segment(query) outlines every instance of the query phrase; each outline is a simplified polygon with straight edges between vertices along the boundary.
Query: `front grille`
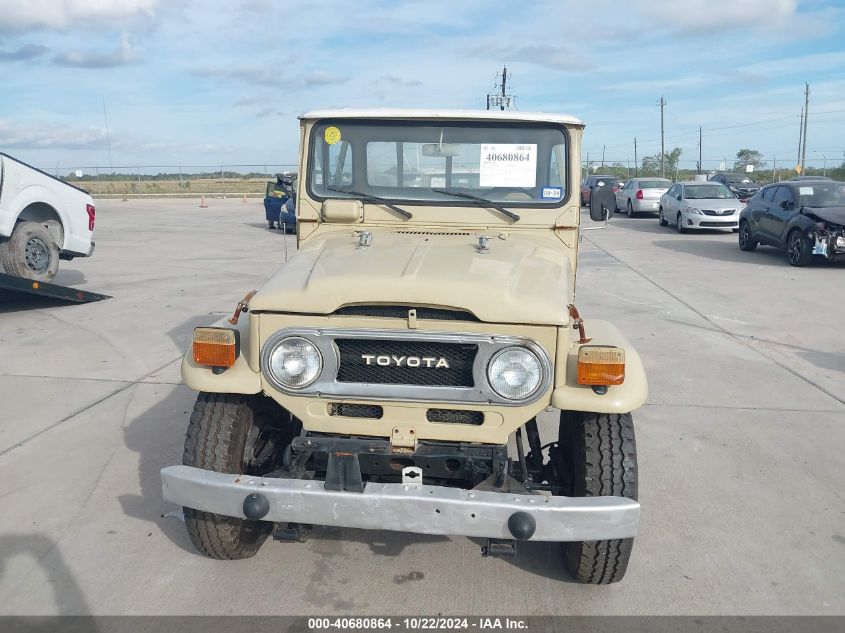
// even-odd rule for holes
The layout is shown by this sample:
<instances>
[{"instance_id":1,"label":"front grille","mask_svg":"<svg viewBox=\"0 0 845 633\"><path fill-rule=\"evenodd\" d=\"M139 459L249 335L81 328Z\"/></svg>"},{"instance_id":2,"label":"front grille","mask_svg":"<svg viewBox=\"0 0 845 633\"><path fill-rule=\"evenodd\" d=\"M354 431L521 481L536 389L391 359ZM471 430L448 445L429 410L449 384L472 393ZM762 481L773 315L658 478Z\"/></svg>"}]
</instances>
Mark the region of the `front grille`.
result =
<instances>
[{"instance_id":1,"label":"front grille","mask_svg":"<svg viewBox=\"0 0 845 633\"><path fill-rule=\"evenodd\" d=\"M332 403L329 408L329 415L334 416L356 418L381 419L383 415L383 407L376 405L372 405L345 403Z\"/></svg>"},{"instance_id":2,"label":"front grille","mask_svg":"<svg viewBox=\"0 0 845 633\"><path fill-rule=\"evenodd\" d=\"M477 317L469 312L458 310L395 305L353 305L339 308L333 314L337 315L408 319L408 311L415 308L418 319L439 320L478 321Z\"/></svg>"},{"instance_id":3,"label":"front grille","mask_svg":"<svg viewBox=\"0 0 845 633\"><path fill-rule=\"evenodd\" d=\"M710 228L731 228L737 226L737 222L709 222L703 221L699 223L699 227Z\"/></svg>"},{"instance_id":4,"label":"front grille","mask_svg":"<svg viewBox=\"0 0 845 633\"><path fill-rule=\"evenodd\" d=\"M479 347L474 344L378 339L336 339L340 359L337 377L337 382L348 383L466 387L473 387L473 364Z\"/></svg>"},{"instance_id":5,"label":"front grille","mask_svg":"<svg viewBox=\"0 0 845 633\"><path fill-rule=\"evenodd\" d=\"M714 216L726 216L734 214L734 210L718 210L702 209L703 215Z\"/></svg>"},{"instance_id":6,"label":"front grille","mask_svg":"<svg viewBox=\"0 0 845 633\"><path fill-rule=\"evenodd\" d=\"M451 409L428 409L426 416L428 421L434 423L457 424L480 425L484 423L484 413L479 411Z\"/></svg>"}]
</instances>

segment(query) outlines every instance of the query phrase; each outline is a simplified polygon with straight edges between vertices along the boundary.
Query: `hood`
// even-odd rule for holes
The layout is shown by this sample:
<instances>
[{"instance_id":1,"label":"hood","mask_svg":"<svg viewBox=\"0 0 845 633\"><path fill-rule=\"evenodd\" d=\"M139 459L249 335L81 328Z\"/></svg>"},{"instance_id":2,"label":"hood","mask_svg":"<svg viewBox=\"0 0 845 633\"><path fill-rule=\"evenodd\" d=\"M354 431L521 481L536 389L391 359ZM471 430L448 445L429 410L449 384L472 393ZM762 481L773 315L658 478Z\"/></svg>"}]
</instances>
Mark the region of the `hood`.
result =
<instances>
[{"instance_id":1,"label":"hood","mask_svg":"<svg viewBox=\"0 0 845 633\"><path fill-rule=\"evenodd\" d=\"M805 215L813 215L824 221L845 226L845 206L825 207L805 207L802 208L801 213Z\"/></svg>"},{"instance_id":2,"label":"hood","mask_svg":"<svg viewBox=\"0 0 845 633\"><path fill-rule=\"evenodd\" d=\"M559 247L539 245L537 239L528 239L511 233L506 239L490 238L488 253L477 252L477 237L467 233L455 235L383 233L373 232L371 246L358 247L358 237L349 234L310 241L275 274L249 302L250 311L287 312L318 314L329 314L346 305L406 305L414 307L429 306L468 310L484 322L564 325L569 322L567 306L570 296L571 265L564 245L554 240Z\"/></svg>"}]
</instances>

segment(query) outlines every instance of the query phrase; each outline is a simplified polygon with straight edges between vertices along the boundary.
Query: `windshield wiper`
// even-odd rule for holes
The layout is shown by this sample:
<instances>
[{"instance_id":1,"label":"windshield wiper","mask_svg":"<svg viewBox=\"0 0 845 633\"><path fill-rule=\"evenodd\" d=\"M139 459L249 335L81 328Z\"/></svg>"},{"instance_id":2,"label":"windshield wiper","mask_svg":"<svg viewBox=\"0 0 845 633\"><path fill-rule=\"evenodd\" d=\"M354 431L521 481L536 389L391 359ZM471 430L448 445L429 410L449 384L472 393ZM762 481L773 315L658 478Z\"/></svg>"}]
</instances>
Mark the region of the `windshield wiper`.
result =
<instances>
[{"instance_id":1,"label":"windshield wiper","mask_svg":"<svg viewBox=\"0 0 845 633\"><path fill-rule=\"evenodd\" d=\"M407 220L412 219L413 215L409 212L393 204L387 199L370 194L347 189L332 187L327 187L328 190L341 193L348 194L358 197L364 202L379 204L388 208Z\"/></svg>"},{"instance_id":2,"label":"windshield wiper","mask_svg":"<svg viewBox=\"0 0 845 633\"><path fill-rule=\"evenodd\" d=\"M485 198L453 189L439 188L432 188L431 190L437 193L442 193L464 198L481 203L486 207L498 211L515 222L519 221L521 219L519 215Z\"/></svg>"}]
</instances>

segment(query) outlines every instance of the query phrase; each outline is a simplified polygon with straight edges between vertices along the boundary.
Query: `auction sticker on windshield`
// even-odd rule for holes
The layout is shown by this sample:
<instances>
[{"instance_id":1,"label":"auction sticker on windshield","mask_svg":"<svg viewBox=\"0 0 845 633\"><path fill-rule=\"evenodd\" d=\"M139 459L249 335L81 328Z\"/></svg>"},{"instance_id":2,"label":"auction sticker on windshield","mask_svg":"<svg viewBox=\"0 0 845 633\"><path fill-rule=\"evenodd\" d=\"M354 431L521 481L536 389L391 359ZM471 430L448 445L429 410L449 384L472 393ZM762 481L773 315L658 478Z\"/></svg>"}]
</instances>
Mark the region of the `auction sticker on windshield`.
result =
<instances>
[{"instance_id":1,"label":"auction sticker on windshield","mask_svg":"<svg viewBox=\"0 0 845 633\"><path fill-rule=\"evenodd\" d=\"M324 136L325 140L327 144L331 145L335 144L340 141L342 137L339 129L334 126L330 126L325 129Z\"/></svg>"},{"instance_id":2,"label":"auction sticker on windshield","mask_svg":"<svg viewBox=\"0 0 845 633\"><path fill-rule=\"evenodd\" d=\"M480 153L479 186L484 187L536 187L536 174L537 144L481 144Z\"/></svg>"}]
</instances>

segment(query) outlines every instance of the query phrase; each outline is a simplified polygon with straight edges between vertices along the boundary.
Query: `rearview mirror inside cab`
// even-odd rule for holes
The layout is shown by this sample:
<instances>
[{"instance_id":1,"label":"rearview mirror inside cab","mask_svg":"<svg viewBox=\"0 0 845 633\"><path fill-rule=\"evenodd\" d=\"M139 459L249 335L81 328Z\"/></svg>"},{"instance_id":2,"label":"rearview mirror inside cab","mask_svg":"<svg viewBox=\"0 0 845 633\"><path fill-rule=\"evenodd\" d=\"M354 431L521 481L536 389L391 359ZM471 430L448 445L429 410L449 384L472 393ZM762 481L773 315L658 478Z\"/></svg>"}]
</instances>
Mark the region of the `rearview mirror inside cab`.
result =
<instances>
[{"instance_id":1,"label":"rearview mirror inside cab","mask_svg":"<svg viewBox=\"0 0 845 633\"><path fill-rule=\"evenodd\" d=\"M422 145L422 154L426 157L454 157L460 154L461 147L459 144L447 143L428 143Z\"/></svg>"},{"instance_id":2,"label":"rearview mirror inside cab","mask_svg":"<svg viewBox=\"0 0 845 633\"><path fill-rule=\"evenodd\" d=\"M609 182L601 180L596 183L594 188L590 197L590 218L594 221L603 221L609 217L611 209L615 208L615 195Z\"/></svg>"}]
</instances>

